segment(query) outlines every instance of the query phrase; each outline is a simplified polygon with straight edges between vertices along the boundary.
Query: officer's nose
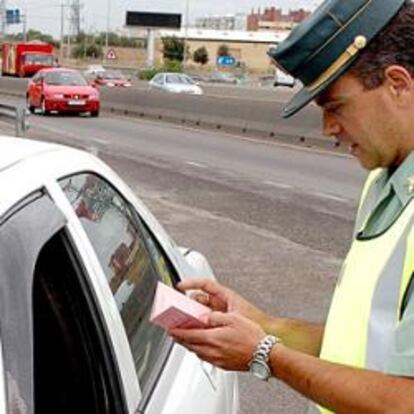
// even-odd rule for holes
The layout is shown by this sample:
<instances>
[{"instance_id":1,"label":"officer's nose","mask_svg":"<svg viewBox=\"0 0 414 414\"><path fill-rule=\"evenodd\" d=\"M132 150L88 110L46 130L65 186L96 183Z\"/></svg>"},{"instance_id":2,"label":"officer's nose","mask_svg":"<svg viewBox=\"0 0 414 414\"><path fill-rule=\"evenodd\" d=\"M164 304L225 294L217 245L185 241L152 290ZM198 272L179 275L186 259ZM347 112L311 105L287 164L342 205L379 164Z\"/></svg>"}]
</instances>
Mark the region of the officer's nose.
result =
<instances>
[{"instance_id":1,"label":"officer's nose","mask_svg":"<svg viewBox=\"0 0 414 414\"><path fill-rule=\"evenodd\" d=\"M338 121L334 115L325 110L323 112L323 135L327 136L328 137L336 137L340 134L342 129L341 125Z\"/></svg>"}]
</instances>

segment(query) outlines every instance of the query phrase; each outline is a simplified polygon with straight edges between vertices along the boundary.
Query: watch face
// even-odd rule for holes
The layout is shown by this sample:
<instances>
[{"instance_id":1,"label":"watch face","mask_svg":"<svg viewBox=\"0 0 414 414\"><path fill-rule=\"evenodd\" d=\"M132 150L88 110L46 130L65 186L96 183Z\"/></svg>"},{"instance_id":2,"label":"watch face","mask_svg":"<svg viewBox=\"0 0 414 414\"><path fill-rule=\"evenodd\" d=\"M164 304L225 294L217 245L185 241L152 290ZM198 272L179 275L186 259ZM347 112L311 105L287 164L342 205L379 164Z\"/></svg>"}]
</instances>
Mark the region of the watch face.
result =
<instances>
[{"instance_id":1,"label":"watch face","mask_svg":"<svg viewBox=\"0 0 414 414\"><path fill-rule=\"evenodd\" d=\"M267 380L270 376L270 371L266 364L262 362L257 361L253 361L250 368L250 372L254 375L260 379L265 380Z\"/></svg>"}]
</instances>

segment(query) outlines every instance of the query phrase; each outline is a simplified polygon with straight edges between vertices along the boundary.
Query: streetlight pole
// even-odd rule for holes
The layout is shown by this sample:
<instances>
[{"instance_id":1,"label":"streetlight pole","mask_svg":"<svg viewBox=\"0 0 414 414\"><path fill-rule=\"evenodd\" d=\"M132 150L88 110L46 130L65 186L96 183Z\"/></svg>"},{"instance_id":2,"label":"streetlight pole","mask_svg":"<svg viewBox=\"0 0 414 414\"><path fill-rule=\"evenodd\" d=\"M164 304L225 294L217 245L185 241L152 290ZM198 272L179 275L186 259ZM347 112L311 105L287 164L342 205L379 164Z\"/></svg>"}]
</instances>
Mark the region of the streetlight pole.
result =
<instances>
[{"instance_id":1,"label":"streetlight pole","mask_svg":"<svg viewBox=\"0 0 414 414\"><path fill-rule=\"evenodd\" d=\"M6 31L6 11L7 7L6 4L6 0L1 0L0 6L1 10L1 36L4 40L5 37Z\"/></svg>"},{"instance_id":2,"label":"streetlight pole","mask_svg":"<svg viewBox=\"0 0 414 414\"><path fill-rule=\"evenodd\" d=\"M64 30L65 12L65 7L64 3L61 3L61 25L60 44L60 64L62 64L63 59L64 55L63 51L64 47Z\"/></svg>"},{"instance_id":3,"label":"streetlight pole","mask_svg":"<svg viewBox=\"0 0 414 414\"><path fill-rule=\"evenodd\" d=\"M105 46L105 56L107 54L109 46L109 39L110 21L111 4L111 0L107 0L107 12L106 27ZM105 59L105 57L103 58Z\"/></svg>"},{"instance_id":4,"label":"streetlight pole","mask_svg":"<svg viewBox=\"0 0 414 414\"><path fill-rule=\"evenodd\" d=\"M183 61L183 65L185 65L188 57L187 54L188 35L189 19L189 0L186 0L185 7L185 23L184 38L184 42Z\"/></svg>"}]
</instances>

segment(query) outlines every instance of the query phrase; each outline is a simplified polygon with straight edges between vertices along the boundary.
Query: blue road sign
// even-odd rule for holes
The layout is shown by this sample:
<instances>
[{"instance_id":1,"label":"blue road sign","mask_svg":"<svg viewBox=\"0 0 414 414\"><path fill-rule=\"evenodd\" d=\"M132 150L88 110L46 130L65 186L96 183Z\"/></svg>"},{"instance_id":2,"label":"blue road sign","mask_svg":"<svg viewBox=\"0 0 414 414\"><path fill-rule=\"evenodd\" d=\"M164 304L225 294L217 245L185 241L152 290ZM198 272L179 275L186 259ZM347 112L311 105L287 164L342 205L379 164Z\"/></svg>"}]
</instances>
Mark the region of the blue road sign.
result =
<instances>
[{"instance_id":1,"label":"blue road sign","mask_svg":"<svg viewBox=\"0 0 414 414\"><path fill-rule=\"evenodd\" d=\"M234 57L230 56L219 56L217 59L217 65L228 66L232 66L236 64L236 61Z\"/></svg>"},{"instance_id":2,"label":"blue road sign","mask_svg":"<svg viewBox=\"0 0 414 414\"><path fill-rule=\"evenodd\" d=\"M21 18L20 9L7 9L6 12L6 23L10 25L13 24L20 24L21 22Z\"/></svg>"}]
</instances>

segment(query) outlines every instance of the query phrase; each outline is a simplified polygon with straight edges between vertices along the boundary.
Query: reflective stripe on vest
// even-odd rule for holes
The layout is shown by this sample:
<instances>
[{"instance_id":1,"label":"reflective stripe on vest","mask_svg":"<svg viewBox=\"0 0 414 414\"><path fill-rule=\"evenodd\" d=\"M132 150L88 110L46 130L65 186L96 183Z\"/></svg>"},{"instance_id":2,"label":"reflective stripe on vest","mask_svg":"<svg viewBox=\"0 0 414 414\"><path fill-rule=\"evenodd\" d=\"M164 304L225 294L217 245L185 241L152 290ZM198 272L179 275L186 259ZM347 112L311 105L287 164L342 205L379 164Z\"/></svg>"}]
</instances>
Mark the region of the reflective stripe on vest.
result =
<instances>
[{"instance_id":1,"label":"reflective stripe on vest","mask_svg":"<svg viewBox=\"0 0 414 414\"><path fill-rule=\"evenodd\" d=\"M410 202L392 226L383 233L375 237L363 239L355 237L347 257L344 262L334 295L326 324L321 354L321 359L358 368L364 368L383 372L392 346L394 332L399 320L404 294L410 281L414 268L414 234L412 230L414 222L414 202ZM366 223L370 209L365 205L372 202L372 192L378 172L372 172L368 178L359 207L358 218L362 224ZM312 404L308 413L330 413L330 411Z\"/></svg>"}]
</instances>

